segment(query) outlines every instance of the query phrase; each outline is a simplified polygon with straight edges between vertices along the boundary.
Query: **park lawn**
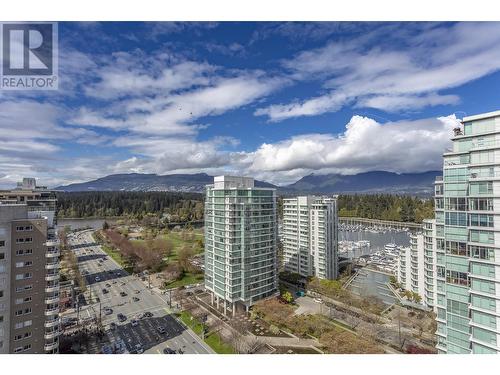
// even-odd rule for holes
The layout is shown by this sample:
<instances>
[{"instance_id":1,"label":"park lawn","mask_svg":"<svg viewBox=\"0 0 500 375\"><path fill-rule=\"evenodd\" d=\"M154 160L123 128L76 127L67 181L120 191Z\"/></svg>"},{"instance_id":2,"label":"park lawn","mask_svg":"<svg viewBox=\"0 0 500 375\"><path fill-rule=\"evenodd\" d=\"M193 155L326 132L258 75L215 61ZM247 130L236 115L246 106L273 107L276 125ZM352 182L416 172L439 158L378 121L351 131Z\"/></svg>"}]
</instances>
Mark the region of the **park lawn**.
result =
<instances>
[{"instance_id":1,"label":"park lawn","mask_svg":"<svg viewBox=\"0 0 500 375\"><path fill-rule=\"evenodd\" d=\"M133 272L132 271L132 268L123 258L120 252L113 248L107 245L103 244L102 243L101 247L108 255L109 256L123 268L129 273Z\"/></svg>"},{"instance_id":2,"label":"park lawn","mask_svg":"<svg viewBox=\"0 0 500 375\"><path fill-rule=\"evenodd\" d=\"M186 273L183 277L182 279L174 281L166 286L166 289L176 288L182 286L190 285L195 284L202 282L204 278L203 274L196 274Z\"/></svg>"},{"instance_id":3,"label":"park lawn","mask_svg":"<svg viewBox=\"0 0 500 375\"><path fill-rule=\"evenodd\" d=\"M214 333L206 337L204 341L218 354L236 354L231 346L223 342L218 334ZM201 335L203 331L203 325L188 312L184 310L180 315L180 319L198 335Z\"/></svg>"},{"instance_id":4,"label":"park lawn","mask_svg":"<svg viewBox=\"0 0 500 375\"><path fill-rule=\"evenodd\" d=\"M186 245L191 246L196 243L199 238L202 238L203 234L202 230L194 229L191 233L195 234L193 239L182 239L182 231L169 231L168 234L159 235L163 238L172 242L173 246L171 255L166 259L169 261L173 261L177 260L177 256L178 252L182 247ZM197 248L195 253L199 253L203 252L203 248ZM132 242L143 243L145 240L131 240Z\"/></svg>"}]
</instances>

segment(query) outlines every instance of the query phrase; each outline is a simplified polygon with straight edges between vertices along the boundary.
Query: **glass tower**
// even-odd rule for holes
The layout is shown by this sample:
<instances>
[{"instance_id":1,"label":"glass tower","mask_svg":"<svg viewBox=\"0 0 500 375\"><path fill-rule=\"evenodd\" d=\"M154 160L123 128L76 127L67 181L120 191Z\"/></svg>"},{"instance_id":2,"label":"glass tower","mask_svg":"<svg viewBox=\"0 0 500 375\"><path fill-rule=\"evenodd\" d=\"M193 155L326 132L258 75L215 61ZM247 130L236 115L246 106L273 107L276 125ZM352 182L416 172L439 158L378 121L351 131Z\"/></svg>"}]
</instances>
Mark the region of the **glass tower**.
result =
<instances>
[{"instance_id":1,"label":"glass tower","mask_svg":"<svg viewBox=\"0 0 500 375\"><path fill-rule=\"evenodd\" d=\"M253 178L226 176L216 176L213 185L208 185L206 189L205 212L205 286L212 294L212 303L223 304L225 314L230 307L234 315L238 302L248 308L257 301L278 293L277 264L277 228L276 189L255 187Z\"/></svg>"},{"instance_id":2,"label":"glass tower","mask_svg":"<svg viewBox=\"0 0 500 375\"><path fill-rule=\"evenodd\" d=\"M463 118L461 127L454 129L453 148L448 150L444 154L443 178L437 180L435 185L436 253L436 298L438 353L500 353L500 343L500 111Z\"/></svg>"}]
</instances>

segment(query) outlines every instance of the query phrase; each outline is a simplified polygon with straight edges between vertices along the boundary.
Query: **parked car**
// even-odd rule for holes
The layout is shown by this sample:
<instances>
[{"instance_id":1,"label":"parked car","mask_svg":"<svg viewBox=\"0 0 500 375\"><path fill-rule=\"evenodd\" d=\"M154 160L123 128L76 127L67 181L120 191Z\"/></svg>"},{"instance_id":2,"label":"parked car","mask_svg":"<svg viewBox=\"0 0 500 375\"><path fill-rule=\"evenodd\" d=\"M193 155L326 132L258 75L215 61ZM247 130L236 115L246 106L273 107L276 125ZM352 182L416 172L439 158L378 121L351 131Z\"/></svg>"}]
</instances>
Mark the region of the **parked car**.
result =
<instances>
[{"instance_id":1,"label":"parked car","mask_svg":"<svg viewBox=\"0 0 500 375\"><path fill-rule=\"evenodd\" d=\"M123 291L121 293L120 291L120 296L123 297L127 296L127 293Z\"/></svg>"},{"instance_id":2,"label":"parked car","mask_svg":"<svg viewBox=\"0 0 500 375\"><path fill-rule=\"evenodd\" d=\"M118 316L117 317L120 322L123 322L127 320L126 316L124 314L120 313L116 315Z\"/></svg>"},{"instance_id":3,"label":"parked car","mask_svg":"<svg viewBox=\"0 0 500 375\"><path fill-rule=\"evenodd\" d=\"M175 350L172 349L168 347L167 347L163 349L163 353L166 354L176 354Z\"/></svg>"},{"instance_id":4,"label":"parked car","mask_svg":"<svg viewBox=\"0 0 500 375\"><path fill-rule=\"evenodd\" d=\"M146 312L144 312L143 316L148 318L153 317L153 313L152 313L148 311Z\"/></svg>"},{"instance_id":5,"label":"parked car","mask_svg":"<svg viewBox=\"0 0 500 375\"><path fill-rule=\"evenodd\" d=\"M134 327L138 326L138 321L136 319L132 319L134 320L131 320L131 325Z\"/></svg>"},{"instance_id":6,"label":"parked car","mask_svg":"<svg viewBox=\"0 0 500 375\"><path fill-rule=\"evenodd\" d=\"M111 308L107 307L105 307L104 310L105 315L110 315L114 312L113 311Z\"/></svg>"},{"instance_id":7,"label":"parked car","mask_svg":"<svg viewBox=\"0 0 500 375\"><path fill-rule=\"evenodd\" d=\"M135 346L135 350L137 354L142 354L144 352L144 348L143 348L142 344L138 343L140 344L136 344Z\"/></svg>"},{"instance_id":8,"label":"parked car","mask_svg":"<svg viewBox=\"0 0 500 375\"><path fill-rule=\"evenodd\" d=\"M133 299L134 302L138 302L140 299L139 298L134 296Z\"/></svg>"},{"instance_id":9,"label":"parked car","mask_svg":"<svg viewBox=\"0 0 500 375\"><path fill-rule=\"evenodd\" d=\"M113 330L115 330L117 326L116 323L112 322L110 325L110 329Z\"/></svg>"},{"instance_id":10,"label":"parked car","mask_svg":"<svg viewBox=\"0 0 500 375\"><path fill-rule=\"evenodd\" d=\"M103 294L106 294L110 292L105 288L103 288L102 291Z\"/></svg>"},{"instance_id":11,"label":"parked car","mask_svg":"<svg viewBox=\"0 0 500 375\"><path fill-rule=\"evenodd\" d=\"M100 277L98 276L96 276L95 279L96 282L99 282L100 281Z\"/></svg>"},{"instance_id":12,"label":"parked car","mask_svg":"<svg viewBox=\"0 0 500 375\"><path fill-rule=\"evenodd\" d=\"M165 328L163 326L159 326L158 325L157 330L160 334L165 334L166 332Z\"/></svg>"}]
</instances>

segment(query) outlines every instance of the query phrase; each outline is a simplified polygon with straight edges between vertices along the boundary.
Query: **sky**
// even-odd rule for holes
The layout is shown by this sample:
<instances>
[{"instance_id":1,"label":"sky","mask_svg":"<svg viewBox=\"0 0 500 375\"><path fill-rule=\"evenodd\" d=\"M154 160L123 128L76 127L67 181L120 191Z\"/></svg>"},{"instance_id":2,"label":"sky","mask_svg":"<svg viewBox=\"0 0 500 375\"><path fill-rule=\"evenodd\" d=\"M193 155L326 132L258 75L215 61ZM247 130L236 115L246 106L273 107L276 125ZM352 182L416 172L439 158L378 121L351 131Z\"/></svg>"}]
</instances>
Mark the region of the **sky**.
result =
<instances>
[{"instance_id":1,"label":"sky","mask_svg":"<svg viewBox=\"0 0 500 375\"><path fill-rule=\"evenodd\" d=\"M11 187L24 176L36 177L42 185L51 186L86 181L116 173L197 173L246 175L280 185L291 183L306 175L331 173L350 174L378 170L407 173L441 169L444 149L449 146L452 130L464 116L500 109L500 23L429 23L332 22L328 23L209 22L173 23L82 23L60 22L58 26L59 42L59 89L52 91L0 91L0 187Z\"/></svg>"}]
</instances>

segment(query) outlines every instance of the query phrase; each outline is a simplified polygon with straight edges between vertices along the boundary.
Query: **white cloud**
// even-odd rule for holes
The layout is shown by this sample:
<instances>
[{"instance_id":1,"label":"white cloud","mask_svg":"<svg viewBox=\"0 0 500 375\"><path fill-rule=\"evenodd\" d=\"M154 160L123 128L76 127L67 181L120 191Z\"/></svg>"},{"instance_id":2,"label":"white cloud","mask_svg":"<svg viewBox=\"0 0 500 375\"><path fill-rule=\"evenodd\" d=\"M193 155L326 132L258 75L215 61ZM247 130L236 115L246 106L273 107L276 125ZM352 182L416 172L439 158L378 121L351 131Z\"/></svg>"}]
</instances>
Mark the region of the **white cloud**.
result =
<instances>
[{"instance_id":1,"label":"white cloud","mask_svg":"<svg viewBox=\"0 0 500 375\"><path fill-rule=\"evenodd\" d=\"M324 82L325 93L313 97L282 104L275 104L255 111L255 115L267 115L270 121L280 121L293 117L318 115L323 113L336 111L348 104L352 103L358 107L370 107L390 111L422 108L428 106L455 104L459 102L458 96L439 94L441 90L453 88L500 70L500 50L496 47L500 42L500 23L458 23L453 25L419 25L415 27L405 26L405 29L411 29L414 33L409 35L394 25L377 29L370 33L353 39L345 40L339 39L320 48L302 52L294 58L283 63L295 80L316 80Z\"/></svg>"},{"instance_id":2,"label":"white cloud","mask_svg":"<svg viewBox=\"0 0 500 375\"><path fill-rule=\"evenodd\" d=\"M350 174L376 170L381 170L401 173L406 172L420 172L440 169L445 147L449 145L453 127L459 122L454 115L448 117L411 121L403 121L381 124L370 118L358 116L353 116L347 125L345 132L337 135L331 134L310 134L297 136L274 144L263 144L254 152L246 154L239 163L250 173L259 176L274 176L274 182L288 180L313 172Z\"/></svg>"}]
</instances>

